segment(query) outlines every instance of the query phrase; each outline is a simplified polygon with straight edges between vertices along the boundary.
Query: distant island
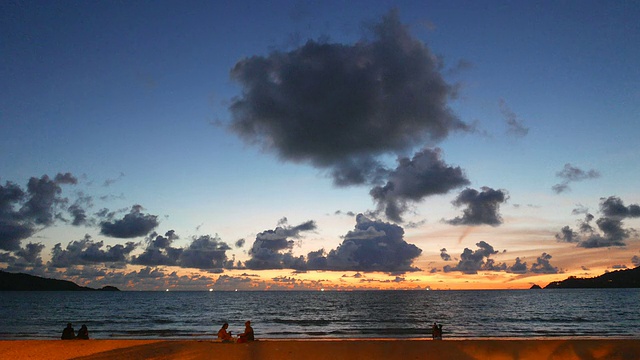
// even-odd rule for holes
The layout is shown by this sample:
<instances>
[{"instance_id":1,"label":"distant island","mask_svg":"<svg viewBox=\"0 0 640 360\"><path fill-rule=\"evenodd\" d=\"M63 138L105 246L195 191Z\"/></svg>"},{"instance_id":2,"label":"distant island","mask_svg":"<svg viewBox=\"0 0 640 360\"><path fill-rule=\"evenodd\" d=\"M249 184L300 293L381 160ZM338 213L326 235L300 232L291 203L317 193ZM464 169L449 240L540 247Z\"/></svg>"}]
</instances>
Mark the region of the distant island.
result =
<instances>
[{"instance_id":1,"label":"distant island","mask_svg":"<svg viewBox=\"0 0 640 360\"><path fill-rule=\"evenodd\" d=\"M100 289L96 289L82 286L80 286L70 281L45 278L21 273L10 273L0 270L0 291L121 291L117 288L112 286L106 286Z\"/></svg>"},{"instance_id":2,"label":"distant island","mask_svg":"<svg viewBox=\"0 0 640 360\"><path fill-rule=\"evenodd\" d=\"M579 278L572 276L564 280L549 283L544 289L578 288L640 288L640 266L635 268L610 272L604 274L593 278Z\"/></svg>"}]
</instances>

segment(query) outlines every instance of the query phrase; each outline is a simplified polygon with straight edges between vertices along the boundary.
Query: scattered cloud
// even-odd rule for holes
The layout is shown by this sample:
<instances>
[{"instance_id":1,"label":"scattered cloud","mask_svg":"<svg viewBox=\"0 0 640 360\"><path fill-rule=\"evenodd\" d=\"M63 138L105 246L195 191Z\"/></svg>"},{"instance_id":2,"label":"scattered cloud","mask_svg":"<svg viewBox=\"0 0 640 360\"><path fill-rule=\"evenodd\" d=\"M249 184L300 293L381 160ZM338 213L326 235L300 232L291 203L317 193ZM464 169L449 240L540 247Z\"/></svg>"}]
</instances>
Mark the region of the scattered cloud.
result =
<instances>
[{"instance_id":1,"label":"scattered cloud","mask_svg":"<svg viewBox=\"0 0 640 360\"><path fill-rule=\"evenodd\" d=\"M411 265L413 261L421 254L422 250L412 244L407 243L403 238L404 230L400 226L378 220L372 220L360 213L356 218L356 228L346 234L343 241L336 249L332 250L322 259L326 261L326 267L320 266L316 269L324 270L402 272L420 270Z\"/></svg>"},{"instance_id":2,"label":"scattered cloud","mask_svg":"<svg viewBox=\"0 0 640 360\"><path fill-rule=\"evenodd\" d=\"M398 159L398 167L389 174L387 182L384 186L376 186L369 192L377 203L379 211L383 211L388 219L397 222L402 222L402 214L408 209L407 201L419 201L430 195L444 194L453 189L470 184L461 168L449 166L441 159L441 149L431 149L425 148L414 155L412 159L403 157Z\"/></svg>"},{"instance_id":3,"label":"scattered cloud","mask_svg":"<svg viewBox=\"0 0 640 360\"><path fill-rule=\"evenodd\" d=\"M626 246L626 240L636 233L634 229L628 229L624 228L623 219L628 218L640 217L640 206L636 204L625 206L623 202L620 198L613 196L600 199L600 212L603 216L596 220L597 229L592 226L591 222L595 217L591 214L587 213L584 220L580 222L578 231L574 231L570 226L564 226L555 236L557 240L563 242L576 243L578 247L591 248L596 248L616 246Z\"/></svg>"},{"instance_id":4,"label":"scattered cloud","mask_svg":"<svg viewBox=\"0 0 640 360\"><path fill-rule=\"evenodd\" d=\"M572 182L576 182L591 179L595 179L600 177L600 173L596 170L592 169L587 171L581 169L568 163L564 164L564 169L556 173L556 176L562 179L562 182L553 186L552 188L555 193L559 194L570 190L569 184Z\"/></svg>"},{"instance_id":5,"label":"scattered cloud","mask_svg":"<svg viewBox=\"0 0 640 360\"><path fill-rule=\"evenodd\" d=\"M134 205L131 209L129 213L125 215L122 219L116 220L108 220L100 223L101 229L100 233L107 236L118 238L133 238L147 235L160 224L157 219L157 215L146 214L142 213L143 208L139 205Z\"/></svg>"},{"instance_id":6,"label":"scattered cloud","mask_svg":"<svg viewBox=\"0 0 640 360\"><path fill-rule=\"evenodd\" d=\"M279 225L276 229L263 231L257 235L252 247L249 251L250 259L246 261L244 265L250 269L274 269L289 268L301 270L305 269L305 261L303 257L294 257L291 251L295 243L293 239L299 238L302 232L312 231L316 229L316 225L314 221L308 221L293 227L286 225L286 217L280 221Z\"/></svg>"},{"instance_id":7,"label":"scattered cloud","mask_svg":"<svg viewBox=\"0 0 640 360\"><path fill-rule=\"evenodd\" d=\"M112 246L107 245L103 251L104 241L94 242L90 236L86 234L83 239L69 242L64 250L61 243L57 243L51 251L51 260L48 265L57 268L65 268L77 265L100 263L121 263L124 265L128 260L130 254L138 246L132 242L128 242L124 245L119 244Z\"/></svg>"},{"instance_id":8,"label":"scattered cloud","mask_svg":"<svg viewBox=\"0 0 640 360\"><path fill-rule=\"evenodd\" d=\"M505 190L497 190L487 187L482 187L480 192L474 189L468 188L462 191L452 203L458 207L465 205L468 207L463 210L463 215L447 221L446 222L453 225L485 225L498 226L503 222L499 212L499 208L500 204L506 202L509 197Z\"/></svg>"},{"instance_id":9,"label":"scattered cloud","mask_svg":"<svg viewBox=\"0 0 640 360\"><path fill-rule=\"evenodd\" d=\"M33 177L29 179L26 190L11 182L7 182L4 186L0 185L0 249L11 251L19 250L21 240L29 238L38 231L54 224L56 220L62 218L68 200L61 196L62 190L61 185L77 185L77 179L70 173L59 173L52 179L45 175L39 178Z\"/></svg>"},{"instance_id":10,"label":"scattered cloud","mask_svg":"<svg viewBox=\"0 0 640 360\"><path fill-rule=\"evenodd\" d=\"M475 274L479 271L485 270L486 271L502 271L506 270L506 264L495 264L495 261L489 256L499 253L491 245L483 241L481 241L475 245L479 248L474 251L468 248L465 248L460 256L460 260L458 264L454 266L447 265L442 269L446 272L459 271L468 274Z\"/></svg>"},{"instance_id":11,"label":"scattered cloud","mask_svg":"<svg viewBox=\"0 0 640 360\"><path fill-rule=\"evenodd\" d=\"M536 263L532 264L531 269L531 273L546 274L555 274L559 272L558 268L554 267L550 264L550 260L552 256L546 253L542 253L542 255L536 259Z\"/></svg>"},{"instance_id":12,"label":"scattered cloud","mask_svg":"<svg viewBox=\"0 0 640 360\"><path fill-rule=\"evenodd\" d=\"M524 126L521 119L518 119L518 117L507 105L505 99L500 99L499 104L500 110L506 122L507 126L507 134L517 137L524 137L528 135L529 129L528 127Z\"/></svg>"}]
</instances>

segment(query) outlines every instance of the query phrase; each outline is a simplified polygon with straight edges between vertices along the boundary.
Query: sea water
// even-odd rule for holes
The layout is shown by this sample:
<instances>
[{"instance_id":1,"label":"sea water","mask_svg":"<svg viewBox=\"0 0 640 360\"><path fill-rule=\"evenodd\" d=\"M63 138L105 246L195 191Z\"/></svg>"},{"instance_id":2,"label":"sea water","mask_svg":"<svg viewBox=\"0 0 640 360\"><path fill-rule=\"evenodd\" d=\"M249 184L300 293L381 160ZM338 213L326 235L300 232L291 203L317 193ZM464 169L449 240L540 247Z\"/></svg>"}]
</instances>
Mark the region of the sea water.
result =
<instances>
[{"instance_id":1,"label":"sea water","mask_svg":"<svg viewBox=\"0 0 640 360\"><path fill-rule=\"evenodd\" d=\"M135 338L140 339L211 339L225 321L234 334L243 332L245 320L251 320L257 338L430 338L432 322L442 323L445 338L518 338L597 337L640 338L640 289L553 289L555 290L416 291L230 292L0 292L0 339L54 339L59 337L67 322L72 322L77 331L82 324L86 324L93 339Z\"/></svg>"}]
</instances>

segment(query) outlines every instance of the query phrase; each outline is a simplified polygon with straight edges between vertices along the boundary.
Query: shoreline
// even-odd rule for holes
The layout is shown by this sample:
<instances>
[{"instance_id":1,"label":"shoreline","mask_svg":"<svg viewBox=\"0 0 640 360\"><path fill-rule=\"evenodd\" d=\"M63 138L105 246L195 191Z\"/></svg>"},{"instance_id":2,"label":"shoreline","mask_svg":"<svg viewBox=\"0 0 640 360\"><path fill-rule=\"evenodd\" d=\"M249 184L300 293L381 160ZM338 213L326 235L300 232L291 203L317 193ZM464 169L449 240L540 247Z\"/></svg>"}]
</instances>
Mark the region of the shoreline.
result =
<instances>
[{"instance_id":1,"label":"shoreline","mask_svg":"<svg viewBox=\"0 0 640 360\"><path fill-rule=\"evenodd\" d=\"M276 359L289 360L300 359L317 360L330 358L335 359L371 359L400 360L429 358L462 360L469 359L562 359L566 360L579 359L640 359L640 339L619 339L605 338L585 339L581 338L567 339L478 339L466 340L452 339L448 340L402 339L369 339L349 338L345 339L266 339L244 344L222 343L211 339L191 340L143 340L139 339L123 340L0 340L0 352L4 358L17 360L28 359L40 359L61 360L72 359L95 360L120 358L131 359L169 359L186 358L195 360L216 357L238 360L263 359Z\"/></svg>"}]
</instances>

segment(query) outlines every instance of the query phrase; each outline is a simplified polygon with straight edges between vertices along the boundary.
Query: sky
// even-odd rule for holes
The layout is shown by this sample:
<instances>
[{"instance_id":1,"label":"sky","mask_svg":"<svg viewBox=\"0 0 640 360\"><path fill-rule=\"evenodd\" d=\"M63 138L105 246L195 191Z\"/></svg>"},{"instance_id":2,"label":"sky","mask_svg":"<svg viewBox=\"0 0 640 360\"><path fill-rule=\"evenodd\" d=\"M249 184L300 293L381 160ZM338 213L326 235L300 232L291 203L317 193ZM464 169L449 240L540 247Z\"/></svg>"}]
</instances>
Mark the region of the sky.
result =
<instances>
[{"instance_id":1,"label":"sky","mask_svg":"<svg viewBox=\"0 0 640 360\"><path fill-rule=\"evenodd\" d=\"M524 289L573 276L590 277L609 271L640 266L640 151L637 146L640 126L640 3L628 1L236 1L232 2L182 1L92 2L71 1L3 1L0 10L0 270L70 280L89 287L116 286L123 290Z\"/></svg>"}]
</instances>

